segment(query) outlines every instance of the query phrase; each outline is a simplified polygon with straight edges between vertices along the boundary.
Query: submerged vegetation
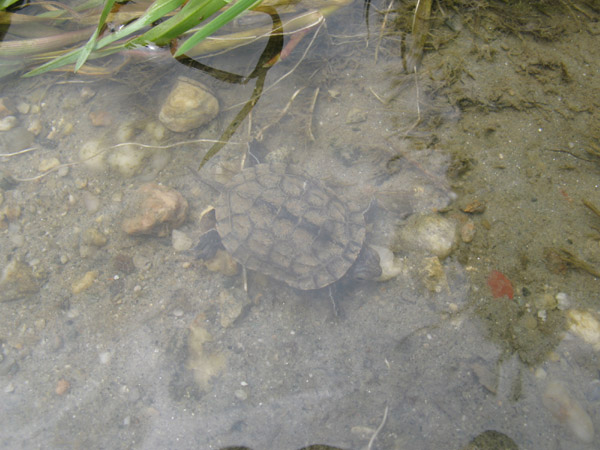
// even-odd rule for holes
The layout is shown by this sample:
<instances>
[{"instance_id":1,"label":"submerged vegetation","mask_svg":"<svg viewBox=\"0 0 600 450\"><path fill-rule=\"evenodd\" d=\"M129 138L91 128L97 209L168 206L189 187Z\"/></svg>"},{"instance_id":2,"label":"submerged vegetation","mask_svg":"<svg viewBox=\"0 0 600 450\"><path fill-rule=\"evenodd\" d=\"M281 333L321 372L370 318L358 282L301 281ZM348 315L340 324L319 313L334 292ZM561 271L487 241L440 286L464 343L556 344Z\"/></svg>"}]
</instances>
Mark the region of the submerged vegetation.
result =
<instances>
[{"instance_id":1,"label":"submerged vegetation","mask_svg":"<svg viewBox=\"0 0 600 450\"><path fill-rule=\"evenodd\" d=\"M235 2L220 0L141 0L137 2L118 2L114 0L88 0L79 5L72 6L55 2L45 2L21 6L18 0L1 0L0 5L0 77L17 71L34 67L25 76L37 75L50 70L64 69L102 74L102 68L95 68L89 61L127 50L165 48L176 58L185 55L190 57L239 47L267 37L274 33L292 33L309 28L321 22L323 17L348 4L351 0L339 0L324 2L309 10L299 13L294 11L282 18L279 28L261 26L215 35L223 27L246 13L277 15L275 7L288 8L289 1L239 0Z\"/></svg>"}]
</instances>

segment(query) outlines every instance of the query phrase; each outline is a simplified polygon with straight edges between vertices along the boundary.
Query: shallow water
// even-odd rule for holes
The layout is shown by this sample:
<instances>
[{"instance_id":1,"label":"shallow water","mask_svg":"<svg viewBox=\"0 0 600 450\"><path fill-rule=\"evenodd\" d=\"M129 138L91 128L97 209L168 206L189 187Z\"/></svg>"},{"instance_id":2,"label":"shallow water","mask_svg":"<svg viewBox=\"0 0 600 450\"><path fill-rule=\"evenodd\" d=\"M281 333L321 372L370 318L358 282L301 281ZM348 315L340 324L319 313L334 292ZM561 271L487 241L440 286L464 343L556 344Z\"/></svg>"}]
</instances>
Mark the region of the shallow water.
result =
<instances>
[{"instance_id":1,"label":"shallow water","mask_svg":"<svg viewBox=\"0 0 600 450\"><path fill-rule=\"evenodd\" d=\"M0 95L17 118L17 126L1 133L0 250L3 273L0 283L0 443L3 448L247 448L297 450L316 443L345 449L461 449L466 448L597 449L600 429L600 310L598 303L600 260L600 218L589 205L599 208L599 12L592 3L541 3L528 9L492 4L476 9L435 5L428 44L417 74L403 71L411 3L391 12L381 37L382 13L389 5L372 2L367 30L360 1L327 18L326 25L308 34L290 55L267 72L263 96L221 150L196 173L205 154L223 134L252 93L254 81L235 85L158 56L140 60L139 54L110 78L63 74L3 80ZM386 281L341 280L330 289L299 291L257 272L248 272L246 293L242 274L230 275L230 265L211 272L193 248L206 230L204 212L220 195L203 177L223 181L255 161L292 163L365 212L367 243L394 251L394 276ZM128 236L121 227L136 212L136 189L150 181L177 190L189 204L185 222L163 236ZM205 127L181 133L166 130L157 119L160 108L179 75L201 81L218 97L221 113ZM205 64L247 76L263 50L261 46L199 60Z\"/></svg>"}]
</instances>

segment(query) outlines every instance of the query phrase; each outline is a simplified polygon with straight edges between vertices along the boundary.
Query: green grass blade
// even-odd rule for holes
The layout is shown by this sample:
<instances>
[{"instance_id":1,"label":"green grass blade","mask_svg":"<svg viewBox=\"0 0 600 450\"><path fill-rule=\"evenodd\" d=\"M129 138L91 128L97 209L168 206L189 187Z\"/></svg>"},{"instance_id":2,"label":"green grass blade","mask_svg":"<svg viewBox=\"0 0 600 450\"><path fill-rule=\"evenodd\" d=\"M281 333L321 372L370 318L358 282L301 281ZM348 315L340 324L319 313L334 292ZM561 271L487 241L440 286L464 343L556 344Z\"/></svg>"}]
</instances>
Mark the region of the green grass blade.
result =
<instances>
[{"instance_id":1,"label":"green grass blade","mask_svg":"<svg viewBox=\"0 0 600 450\"><path fill-rule=\"evenodd\" d=\"M172 39L177 37L191 28L195 26L207 17L213 14L227 4L227 0L197 0L188 2L177 14L166 21L153 28L134 40L131 44L144 45L149 42L153 42L160 45L167 43Z\"/></svg>"},{"instance_id":2,"label":"green grass blade","mask_svg":"<svg viewBox=\"0 0 600 450\"><path fill-rule=\"evenodd\" d=\"M80 68L86 61L90 54L94 49L98 37L106 21L106 19L112 8L116 0L106 0L96 29L80 53L75 65L74 72L77 72Z\"/></svg>"},{"instance_id":3,"label":"green grass blade","mask_svg":"<svg viewBox=\"0 0 600 450\"><path fill-rule=\"evenodd\" d=\"M184 0L156 0L145 12L145 13L136 20L120 30L101 39L97 44L96 49L101 49L114 42L136 32L167 14L182 4ZM50 61L23 75L27 77L33 76L76 62L84 48L79 48Z\"/></svg>"},{"instance_id":4,"label":"green grass blade","mask_svg":"<svg viewBox=\"0 0 600 450\"><path fill-rule=\"evenodd\" d=\"M176 52L174 56L181 56L208 36L211 35L223 26L257 4L261 2L261 0L238 0L236 3L207 24L202 27L182 44Z\"/></svg>"},{"instance_id":5,"label":"green grass blade","mask_svg":"<svg viewBox=\"0 0 600 450\"><path fill-rule=\"evenodd\" d=\"M4 10L10 6L18 1L19 0L0 0L0 10Z\"/></svg>"}]
</instances>

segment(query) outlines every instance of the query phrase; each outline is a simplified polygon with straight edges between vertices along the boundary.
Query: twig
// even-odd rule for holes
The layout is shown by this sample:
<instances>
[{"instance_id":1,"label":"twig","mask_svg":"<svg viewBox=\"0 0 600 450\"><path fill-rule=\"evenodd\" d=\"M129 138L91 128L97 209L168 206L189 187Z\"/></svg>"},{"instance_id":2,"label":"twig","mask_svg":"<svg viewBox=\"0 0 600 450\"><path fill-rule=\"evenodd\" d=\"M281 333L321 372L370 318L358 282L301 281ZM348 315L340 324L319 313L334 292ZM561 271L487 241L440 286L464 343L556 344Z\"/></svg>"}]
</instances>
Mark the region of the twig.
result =
<instances>
[{"instance_id":1,"label":"twig","mask_svg":"<svg viewBox=\"0 0 600 450\"><path fill-rule=\"evenodd\" d=\"M31 147L16 152L0 154L0 157L10 157L15 156L33 151L37 149L36 147Z\"/></svg>"},{"instance_id":2,"label":"twig","mask_svg":"<svg viewBox=\"0 0 600 450\"><path fill-rule=\"evenodd\" d=\"M391 0L385 13L382 23L375 51L374 61L377 63L378 57L379 48L381 43L385 27L387 23L388 16L393 4L393 0Z\"/></svg>"},{"instance_id":3,"label":"twig","mask_svg":"<svg viewBox=\"0 0 600 450\"><path fill-rule=\"evenodd\" d=\"M367 450L372 450L372 447L375 440L377 436L384 426L387 418L388 410L389 407L386 405L381 423L375 431L370 440L367 447Z\"/></svg>"},{"instance_id":4,"label":"twig","mask_svg":"<svg viewBox=\"0 0 600 450\"><path fill-rule=\"evenodd\" d=\"M583 204L598 216L600 217L600 208L599 208L589 201L585 199L583 199L582 202Z\"/></svg>"},{"instance_id":5,"label":"twig","mask_svg":"<svg viewBox=\"0 0 600 450\"><path fill-rule=\"evenodd\" d=\"M286 105L275 120L269 124L268 124L258 131L256 136L256 140L262 141L264 132L276 123L280 121L287 112L291 106L291 105L297 96L304 88L304 87L296 90L292 95L290 99Z\"/></svg>"},{"instance_id":6,"label":"twig","mask_svg":"<svg viewBox=\"0 0 600 450\"><path fill-rule=\"evenodd\" d=\"M315 138L312 132L312 122L314 115L314 110L315 108L318 95L319 95L320 89L321 88L317 87L314 94L311 104L309 112L310 116L308 120L308 131L309 139L314 142Z\"/></svg>"},{"instance_id":7,"label":"twig","mask_svg":"<svg viewBox=\"0 0 600 450\"><path fill-rule=\"evenodd\" d=\"M210 139L194 139L196 140L180 141L172 144L160 146L158 145L150 145L134 142L130 142L120 143L100 150L94 154L82 160L70 163L61 164L37 176L29 178L15 178L13 179L19 182L34 181L38 180L48 175L65 167L69 167L78 165L90 160L110 150L125 146L136 146L144 148L162 149L166 149L186 144L203 142L218 143L222 141ZM0 156L11 156L30 151L35 149L33 148L20 151L13 154L1 155Z\"/></svg>"}]
</instances>

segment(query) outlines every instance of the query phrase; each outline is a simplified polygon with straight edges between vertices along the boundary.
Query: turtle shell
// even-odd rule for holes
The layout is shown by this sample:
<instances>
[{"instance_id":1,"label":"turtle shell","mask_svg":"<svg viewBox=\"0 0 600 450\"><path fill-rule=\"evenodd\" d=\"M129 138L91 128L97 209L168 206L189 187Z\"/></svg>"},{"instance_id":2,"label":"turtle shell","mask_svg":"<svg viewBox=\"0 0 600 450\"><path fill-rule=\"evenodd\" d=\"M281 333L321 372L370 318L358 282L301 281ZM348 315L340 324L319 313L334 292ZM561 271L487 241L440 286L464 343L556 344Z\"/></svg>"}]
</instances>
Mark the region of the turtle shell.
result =
<instances>
[{"instance_id":1,"label":"turtle shell","mask_svg":"<svg viewBox=\"0 0 600 450\"><path fill-rule=\"evenodd\" d=\"M306 290L322 288L340 279L357 259L365 240L365 223L363 213L354 205L339 198L336 193L318 180L305 175L298 167L277 163L258 165L244 170L232 178L223 188L215 209L217 223L216 227L223 245L236 261L248 268L282 281L295 288Z\"/></svg>"}]
</instances>

